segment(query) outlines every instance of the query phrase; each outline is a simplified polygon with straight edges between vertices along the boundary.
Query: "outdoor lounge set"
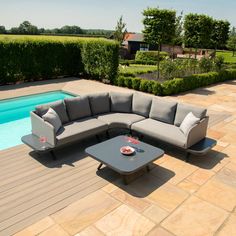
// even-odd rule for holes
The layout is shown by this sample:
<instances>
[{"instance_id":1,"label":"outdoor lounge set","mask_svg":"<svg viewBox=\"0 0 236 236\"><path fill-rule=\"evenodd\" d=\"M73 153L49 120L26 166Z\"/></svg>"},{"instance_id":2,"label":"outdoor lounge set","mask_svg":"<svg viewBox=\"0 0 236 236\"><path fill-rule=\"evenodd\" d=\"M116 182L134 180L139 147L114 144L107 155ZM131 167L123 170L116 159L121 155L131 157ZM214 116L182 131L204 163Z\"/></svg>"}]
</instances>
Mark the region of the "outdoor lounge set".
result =
<instances>
[{"instance_id":1,"label":"outdoor lounge set","mask_svg":"<svg viewBox=\"0 0 236 236\"><path fill-rule=\"evenodd\" d=\"M164 155L164 151L161 149L140 141L135 141L124 136L118 136L114 138L109 138L109 130L114 129L123 129L128 130L131 134L135 132L138 136L147 136L166 143L173 145L186 151L186 157L188 162L189 154L203 155L216 145L216 141L206 137L208 122L207 110L202 108L192 106L156 97L152 97L138 93L120 93L112 92L108 93L102 93L63 99L64 100L38 106L31 112L32 134L22 137L22 141L37 152L50 152L55 159L53 151L58 147L93 136L98 136L102 133L107 133L108 140L99 143L90 147L85 150L90 156L100 162L98 171L104 164L122 175L127 185L127 176L145 167L149 171L149 164ZM124 156L121 150L128 148L133 150L132 156Z\"/></svg>"},{"instance_id":2,"label":"outdoor lounge set","mask_svg":"<svg viewBox=\"0 0 236 236\"><path fill-rule=\"evenodd\" d=\"M45 137L49 149L51 150L63 145L107 132L111 129L126 129L173 145L191 152L191 147L205 139L208 122L207 110L203 108L191 106L162 98L146 96L141 93L123 93L112 92L108 93L102 93L85 96L71 98L67 98L63 101L59 101L43 105L37 106L35 111L31 111L32 133L35 137ZM194 120L190 127L180 129L187 115ZM207 145L208 148L204 147L204 153L211 148L212 143ZM56 124L54 114L58 115ZM28 145L27 140L22 140ZM31 144L30 146L37 151ZM204 146L207 144L204 141ZM39 149L38 151L44 151Z\"/></svg>"}]
</instances>

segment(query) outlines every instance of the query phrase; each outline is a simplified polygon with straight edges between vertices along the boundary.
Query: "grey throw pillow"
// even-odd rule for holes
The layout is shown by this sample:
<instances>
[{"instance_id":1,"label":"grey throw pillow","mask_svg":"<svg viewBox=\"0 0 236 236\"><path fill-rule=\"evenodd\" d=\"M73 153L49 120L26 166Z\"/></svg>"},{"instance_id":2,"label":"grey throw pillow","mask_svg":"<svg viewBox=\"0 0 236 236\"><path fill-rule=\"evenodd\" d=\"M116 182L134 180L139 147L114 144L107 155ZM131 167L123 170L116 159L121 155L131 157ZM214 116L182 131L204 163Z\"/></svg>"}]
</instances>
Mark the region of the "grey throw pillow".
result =
<instances>
[{"instance_id":1,"label":"grey throw pillow","mask_svg":"<svg viewBox=\"0 0 236 236\"><path fill-rule=\"evenodd\" d=\"M93 115L97 115L99 114L106 113L110 112L110 101L109 94L107 93L99 93L95 94L89 95L89 98L91 110Z\"/></svg>"},{"instance_id":2,"label":"grey throw pillow","mask_svg":"<svg viewBox=\"0 0 236 236\"><path fill-rule=\"evenodd\" d=\"M189 113L188 113L186 117L184 119L180 126L180 130L186 135L189 133L190 129L200 122L200 118L195 117L193 113L191 112Z\"/></svg>"},{"instance_id":3,"label":"grey throw pillow","mask_svg":"<svg viewBox=\"0 0 236 236\"><path fill-rule=\"evenodd\" d=\"M132 100L133 94L127 93L122 93L112 92L110 93L111 105L111 111L113 112L130 113L132 108Z\"/></svg>"},{"instance_id":4,"label":"grey throw pillow","mask_svg":"<svg viewBox=\"0 0 236 236\"><path fill-rule=\"evenodd\" d=\"M56 134L57 132L61 127L62 125L62 123L58 114L51 108L49 108L46 114L43 115L42 118L49 123L54 127Z\"/></svg>"},{"instance_id":5,"label":"grey throw pillow","mask_svg":"<svg viewBox=\"0 0 236 236\"><path fill-rule=\"evenodd\" d=\"M191 112L198 118L202 119L206 116L207 110L204 108L194 106L180 103L178 103L176 113L174 124L174 125L179 126L180 126L187 114Z\"/></svg>"},{"instance_id":6,"label":"grey throw pillow","mask_svg":"<svg viewBox=\"0 0 236 236\"><path fill-rule=\"evenodd\" d=\"M58 101L50 103L37 106L36 107L36 112L41 118L44 114L48 113L47 112L50 107L57 113L60 118L60 119L63 124L69 122L69 118L67 114L65 105L63 101L61 100L59 101Z\"/></svg>"},{"instance_id":7,"label":"grey throw pillow","mask_svg":"<svg viewBox=\"0 0 236 236\"><path fill-rule=\"evenodd\" d=\"M67 98L63 101L65 101L66 106L70 120L72 121L87 117L91 116L91 111L89 101L87 96L82 96L80 97L71 98Z\"/></svg>"},{"instance_id":8,"label":"grey throw pillow","mask_svg":"<svg viewBox=\"0 0 236 236\"><path fill-rule=\"evenodd\" d=\"M147 117L149 116L152 100L152 98L148 96L146 96L140 93L134 93L133 98L132 107L132 111L136 114L141 115L145 117Z\"/></svg>"},{"instance_id":9,"label":"grey throw pillow","mask_svg":"<svg viewBox=\"0 0 236 236\"><path fill-rule=\"evenodd\" d=\"M152 103L151 109L149 117L156 120L164 122L169 124L173 124L174 122L175 115L177 103L172 101L168 101L163 99L157 98L153 98Z\"/></svg>"}]
</instances>

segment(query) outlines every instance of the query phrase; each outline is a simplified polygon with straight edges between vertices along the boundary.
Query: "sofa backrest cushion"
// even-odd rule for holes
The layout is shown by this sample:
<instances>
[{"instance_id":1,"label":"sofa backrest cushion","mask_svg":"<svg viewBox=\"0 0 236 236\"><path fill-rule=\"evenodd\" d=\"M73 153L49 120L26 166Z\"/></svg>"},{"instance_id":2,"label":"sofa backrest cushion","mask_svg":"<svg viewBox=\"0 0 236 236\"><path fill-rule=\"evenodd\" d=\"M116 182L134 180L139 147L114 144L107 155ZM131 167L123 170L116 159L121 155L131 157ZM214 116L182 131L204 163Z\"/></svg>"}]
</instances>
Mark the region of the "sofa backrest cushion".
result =
<instances>
[{"instance_id":1,"label":"sofa backrest cushion","mask_svg":"<svg viewBox=\"0 0 236 236\"><path fill-rule=\"evenodd\" d=\"M205 117L207 112L207 110L205 108L197 107L190 105L179 103L178 102L175 118L174 125L179 126L180 126L182 122L188 113L192 112L196 117L201 119Z\"/></svg>"},{"instance_id":2,"label":"sofa backrest cushion","mask_svg":"<svg viewBox=\"0 0 236 236\"><path fill-rule=\"evenodd\" d=\"M80 96L82 97L69 98L65 98L65 102L68 114L71 121L72 121L87 117L92 115L90 107L89 100L87 96Z\"/></svg>"},{"instance_id":3,"label":"sofa backrest cushion","mask_svg":"<svg viewBox=\"0 0 236 236\"><path fill-rule=\"evenodd\" d=\"M157 98L153 98L152 103L151 110L149 116L150 118L163 122L170 124L174 124L175 113L176 111L177 103L173 101L168 101L163 99Z\"/></svg>"},{"instance_id":4,"label":"sofa backrest cushion","mask_svg":"<svg viewBox=\"0 0 236 236\"><path fill-rule=\"evenodd\" d=\"M152 98L148 96L143 95L143 94L135 92L133 96L132 108L132 112L136 114L141 115L145 117L148 117L149 115L152 102Z\"/></svg>"},{"instance_id":5,"label":"sofa backrest cushion","mask_svg":"<svg viewBox=\"0 0 236 236\"><path fill-rule=\"evenodd\" d=\"M41 117L46 114L49 108L51 107L58 115L63 125L64 124L68 122L69 122L69 118L67 114L65 105L63 101L62 100L58 101L50 103L37 106L36 107L36 114L40 116Z\"/></svg>"},{"instance_id":6,"label":"sofa backrest cushion","mask_svg":"<svg viewBox=\"0 0 236 236\"><path fill-rule=\"evenodd\" d=\"M132 109L132 100L133 94L129 93L122 93L112 92L110 93L111 107L111 111L113 112L130 113Z\"/></svg>"},{"instance_id":7,"label":"sofa backrest cushion","mask_svg":"<svg viewBox=\"0 0 236 236\"><path fill-rule=\"evenodd\" d=\"M110 112L110 101L109 94L107 93L99 93L90 95L89 96L90 107L93 115L97 115L99 114L106 113Z\"/></svg>"}]
</instances>

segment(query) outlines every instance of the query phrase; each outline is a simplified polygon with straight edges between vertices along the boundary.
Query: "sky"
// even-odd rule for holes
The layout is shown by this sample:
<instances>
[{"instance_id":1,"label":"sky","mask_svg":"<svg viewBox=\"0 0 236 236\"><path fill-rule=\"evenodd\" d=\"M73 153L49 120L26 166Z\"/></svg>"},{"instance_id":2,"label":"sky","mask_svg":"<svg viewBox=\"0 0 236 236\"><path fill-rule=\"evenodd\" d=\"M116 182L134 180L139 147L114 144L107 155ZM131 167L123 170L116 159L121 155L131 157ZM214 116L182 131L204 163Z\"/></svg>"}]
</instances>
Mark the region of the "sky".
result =
<instances>
[{"instance_id":1,"label":"sky","mask_svg":"<svg viewBox=\"0 0 236 236\"><path fill-rule=\"evenodd\" d=\"M119 17L123 15L124 22L127 24L127 28L129 32L141 32L143 28L142 19L142 11L148 7L156 7L176 10L178 15L182 10L184 14L190 13L197 13L206 14L218 19L228 20L231 24L231 26L236 26L236 0L155 0L101 0L0 0L0 25L4 25L8 29L17 26L25 20L29 21L40 28L59 28L65 25L76 25L86 29L108 29L113 30Z\"/></svg>"}]
</instances>

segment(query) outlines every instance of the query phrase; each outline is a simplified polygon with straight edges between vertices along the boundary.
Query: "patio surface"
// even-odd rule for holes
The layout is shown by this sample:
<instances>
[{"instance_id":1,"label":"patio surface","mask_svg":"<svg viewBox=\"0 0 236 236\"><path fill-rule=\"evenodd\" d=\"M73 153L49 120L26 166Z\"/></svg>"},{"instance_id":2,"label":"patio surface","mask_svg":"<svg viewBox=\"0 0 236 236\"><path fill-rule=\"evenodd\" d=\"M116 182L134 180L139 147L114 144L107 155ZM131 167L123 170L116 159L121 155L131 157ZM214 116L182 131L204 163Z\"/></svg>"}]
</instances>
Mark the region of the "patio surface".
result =
<instances>
[{"instance_id":1,"label":"patio surface","mask_svg":"<svg viewBox=\"0 0 236 236\"><path fill-rule=\"evenodd\" d=\"M96 173L97 162L83 153L86 146L96 143L96 139L90 139L57 151L58 160L53 162L49 156L39 157L23 144L0 152L1 159L0 172L0 235L18 235L63 236L74 235L79 236L122 235L185 236L236 235L236 101L236 80L225 83L199 89L177 96L173 96L165 99L173 99L191 104L207 107L210 120L208 136L217 139L218 145L207 155L203 157L197 157L191 156L190 163L183 162L184 154L176 149L159 144L153 140L146 140L152 144L166 149L166 154L154 163L149 173L143 172L141 176L127 186L123 185L119 176L107 168L102 169L100 173ZM14 86L0 87L0 99L60 89L78 94L84 94L102 91L130 91L127 89L115 87L88 80L78 80L73 78L43 82L30 83Z\"/></svg>"}]
</instances>

